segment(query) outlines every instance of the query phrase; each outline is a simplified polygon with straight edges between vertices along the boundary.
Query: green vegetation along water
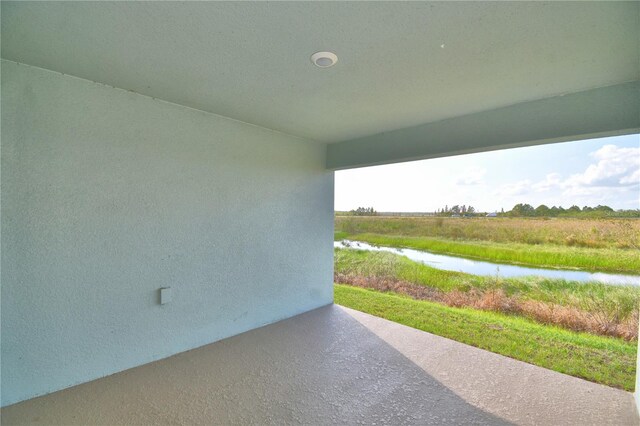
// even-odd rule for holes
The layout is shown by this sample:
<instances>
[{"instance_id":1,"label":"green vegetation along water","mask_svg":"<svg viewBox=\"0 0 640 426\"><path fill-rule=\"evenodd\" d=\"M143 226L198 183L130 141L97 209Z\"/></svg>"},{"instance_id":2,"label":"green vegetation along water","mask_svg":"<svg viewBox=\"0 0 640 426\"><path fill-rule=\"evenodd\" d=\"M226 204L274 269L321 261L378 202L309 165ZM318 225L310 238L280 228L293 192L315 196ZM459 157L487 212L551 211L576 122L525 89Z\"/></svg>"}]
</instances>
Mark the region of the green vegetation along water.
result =
<instances>
[{"instance_id":1,"label":"green vegetation along water","mask_svg":"<svg viewBox=\"0 0 640 426\"><path fill-rule=\"evenodd\" d=\"M392 236L371 234L348 234L344 232L338 232L334 235L336 240L346 239L366 242L377 245L401 248L408 248L489 261L496 263L523 265L552 268L572 268L593 271L639 274L640 270L640 250L602 249L597 249L548 245L533 245L518 243L498 243L483 241L457 241L419 237Z\"/></svg>"},{"instance_id":2,"label":"green vegetation along water","mask_svg":"<svg viewBox=\"0 0 640 426\"><path fill-rule=\"evenodd\" d=\"M383 246L409 248L507 264L518 264L541 267L570 268L592 271L640 274L640 220L597 220L563 219L546 220L536 219L503 219L499 218L485 219L356 217L336 217L335 228L335 240L355 240Z\"/></svg>"},{"instance_id":3,"label":"green vegetation along water","mask_svg":"<svg viewBox=\"0 0 640 426\"><path fill-rule=\"evenodd\" d=\"M341 240L334 242L334 248L351 248L368 251L382 251L402 255L414 261L442 270L455 271L484 276L498 276L506 278L535 276L553 279L559 279L582 282L599 282L612 285L631 285L640 286L640 275L624 274L619 274L571 269L533 267L524 265L508 264L500 264L477 259L472 259L440 253L438 254L423 250L389 247L378 245L373 245L360 241Z\"/></svg>"},{"instance_id":4,"label":"green vegetation along water","mask_svg":"<svg viewBox=\"0 0 640 426\"><path fill-rule=\"evenodd\" d=\"M351 249L336 249L334 257L335 282L377 290L404 294L418 299L434 301L452 306L464 306L491 311L497 311L528 318L542 323L555 325L578 331L586 331L596 334L614 336L631 340L637 338L640 295L640 286L613 286L595 282L584 283L572 281L536 277L514 278L505 278L498 276L480 276L434 268L393 253L364 251Z\"/></svg>"}]
</instances>

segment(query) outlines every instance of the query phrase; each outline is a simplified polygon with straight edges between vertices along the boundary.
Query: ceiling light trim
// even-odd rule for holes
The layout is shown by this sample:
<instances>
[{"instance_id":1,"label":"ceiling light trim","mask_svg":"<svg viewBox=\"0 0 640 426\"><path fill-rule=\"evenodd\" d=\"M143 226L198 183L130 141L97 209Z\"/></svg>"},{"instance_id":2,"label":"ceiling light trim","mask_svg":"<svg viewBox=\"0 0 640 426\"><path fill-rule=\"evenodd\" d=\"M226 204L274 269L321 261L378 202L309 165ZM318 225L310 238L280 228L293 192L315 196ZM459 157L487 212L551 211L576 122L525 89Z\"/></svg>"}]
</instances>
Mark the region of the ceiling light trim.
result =
<instances>
[{"instance_id":1,"label":"ceiling light trim","mask_svg":"<svg viewBox=\"0 0 640 426\"><path fill-rule=\"evenodd\" d=\"M321 51L313 54L310 59L312 63L318 67L323 68L327 68L332 66L336 64L338 60L338 58L336 54L332 52L326 51Z\"/></svg>"}]
</instances>

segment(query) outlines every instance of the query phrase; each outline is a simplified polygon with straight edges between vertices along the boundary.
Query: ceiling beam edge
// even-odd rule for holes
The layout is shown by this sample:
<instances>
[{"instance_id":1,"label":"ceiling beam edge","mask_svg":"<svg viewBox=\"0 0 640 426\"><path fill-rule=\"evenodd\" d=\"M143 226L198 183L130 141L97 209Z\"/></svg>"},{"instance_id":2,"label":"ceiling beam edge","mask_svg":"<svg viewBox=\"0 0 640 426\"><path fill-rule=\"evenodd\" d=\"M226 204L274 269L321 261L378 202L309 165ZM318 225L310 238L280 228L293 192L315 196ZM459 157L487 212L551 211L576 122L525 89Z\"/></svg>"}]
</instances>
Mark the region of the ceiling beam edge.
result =
<instances>
[{"instance_id":1,"label":"ceiling beam edge","mask_svg":"<svg viewBox=\"0 0 640 426\"><path fill-rule=\"evenodd\" d=\"M440 157L542 144L636 133L640 132L640 80L626 83L528 102L492 110L340 142L328 145L326 167L331 170L336 170Z\"/></svg>"}]
</instances>

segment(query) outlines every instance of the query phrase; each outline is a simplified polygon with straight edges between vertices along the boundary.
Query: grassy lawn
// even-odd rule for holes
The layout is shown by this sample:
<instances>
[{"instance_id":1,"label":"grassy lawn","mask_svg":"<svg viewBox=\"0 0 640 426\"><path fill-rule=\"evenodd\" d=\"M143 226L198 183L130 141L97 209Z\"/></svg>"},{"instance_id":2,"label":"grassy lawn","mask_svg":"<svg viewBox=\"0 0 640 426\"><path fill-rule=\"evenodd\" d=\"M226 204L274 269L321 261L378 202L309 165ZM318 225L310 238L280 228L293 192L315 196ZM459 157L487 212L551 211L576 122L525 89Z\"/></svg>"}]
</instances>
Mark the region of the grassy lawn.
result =
<instances>
[{"instance_id":1,"label":"grassy lawn","mask_svg":"<svg viewBox=\"0 0 640 426\"><path fill-rule=\"evenodd\" d=\"M550 326L542 325L530 320L497 313L461 308L453 308L431 302L414 300L407 297L335 284L335 303L412 327L546 368L595 382L629 391L634 391L637 342L629 342L619 339L574 332Z\"/></svg>"}]
</instances>

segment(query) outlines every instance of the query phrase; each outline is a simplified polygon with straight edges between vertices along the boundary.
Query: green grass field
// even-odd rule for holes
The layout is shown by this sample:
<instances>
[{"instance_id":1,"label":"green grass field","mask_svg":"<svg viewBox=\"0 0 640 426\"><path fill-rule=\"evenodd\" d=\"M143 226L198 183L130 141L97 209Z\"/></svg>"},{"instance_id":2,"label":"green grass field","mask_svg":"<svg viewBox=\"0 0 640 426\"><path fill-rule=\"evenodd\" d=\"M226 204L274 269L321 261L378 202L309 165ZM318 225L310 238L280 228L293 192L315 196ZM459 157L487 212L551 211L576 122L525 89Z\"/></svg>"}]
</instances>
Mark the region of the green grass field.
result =
<instances>
[{"instance_id":1,"label":"green grass field","mask_svg":"<svg viewBox=\"0 0 640 426\"><path fill-rule=\"evenodd\" d=\"M336 284L335 289L335 303L412 327L546 368L595 382L629 391L634 391L637 343L624 340L568 331L555 327L541 325L529 320L491 312L447 307L436 303L413 300L409 298Z\"/></svg>"},{"instance_id":2,"label":"green grass field","mask_svg":"<svg viewBox=\"0 0 640 426\"><path fill-rule=\"evenodd\" d=\"M499 243L518 243L534 245L544 244L573 247L595 248L640 249L640 220L628 219L522 218L449 218L435 217L335 216L335 229L350 234L361 234L365 233L404 236L427 237L454 240L489 241Z\"/></svg>"},{"instance_id":3,"label":"green grass field","mask_svg":"<svg viewBox=\"0 0 640 426\"><path fill-rule=\"evenodd\" d=\"M385 246L411 248L507 264L519 264L544 267L570 268L594 271L640 274L640 220L599 220L565 219L544 220L538 219L502 219L406 218L370 217L336 217L335 228L335 240L349 239Z\"/></svg>"}]
</instances>

